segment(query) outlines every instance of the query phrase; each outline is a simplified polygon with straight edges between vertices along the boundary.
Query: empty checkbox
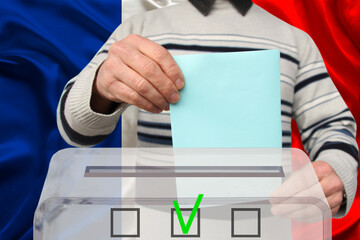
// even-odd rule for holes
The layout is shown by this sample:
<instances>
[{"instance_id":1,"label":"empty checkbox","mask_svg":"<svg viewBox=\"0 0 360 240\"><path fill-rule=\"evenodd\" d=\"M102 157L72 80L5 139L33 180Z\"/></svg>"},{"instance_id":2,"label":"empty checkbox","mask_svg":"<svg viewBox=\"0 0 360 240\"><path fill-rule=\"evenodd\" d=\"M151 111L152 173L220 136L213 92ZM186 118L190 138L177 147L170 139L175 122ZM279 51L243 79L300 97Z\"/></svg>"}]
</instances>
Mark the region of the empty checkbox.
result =
<instances>
[{"instance_id":1,"label":"empty checkbox","mask_svg":"<svg viewBox=\"0 0 360 240\"><path fill-rule=\"evenodd\" d=\"M111 237L140 237L140 209L138 208L111 208Z\"/></svg>"},{"instance_id":2,"label":"empty checkbox","mask_svg":"<svg viewBox=\"0 0 360 240\"><path fill-rule=\"evenodd\" d=\"M231 211L231 237L260 237L261 235L261 209L259 208L232 208Z\"/></svg>"}]
</instances>

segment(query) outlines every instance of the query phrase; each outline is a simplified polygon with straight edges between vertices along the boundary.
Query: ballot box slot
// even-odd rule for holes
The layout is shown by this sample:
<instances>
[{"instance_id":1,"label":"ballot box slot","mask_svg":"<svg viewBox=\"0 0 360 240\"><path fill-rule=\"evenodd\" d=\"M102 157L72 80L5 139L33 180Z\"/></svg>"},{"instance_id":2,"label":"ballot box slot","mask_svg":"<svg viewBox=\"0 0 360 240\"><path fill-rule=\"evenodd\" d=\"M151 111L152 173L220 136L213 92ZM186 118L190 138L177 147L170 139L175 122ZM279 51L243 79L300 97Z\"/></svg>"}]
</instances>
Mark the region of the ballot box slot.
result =
<instances>
[{"instance_id":1,"label":"ballot box slot","mask_svg":"<svg viewBox=\"0 0 360 240\"><path fill-rule=\"evenodd\" d=\"M222 177L220 178L229 177L284 177L284 172L281 166L86 166L84 177L89 177L150 177L152 178L167 177Z\"/></svg>"}]
</instances>

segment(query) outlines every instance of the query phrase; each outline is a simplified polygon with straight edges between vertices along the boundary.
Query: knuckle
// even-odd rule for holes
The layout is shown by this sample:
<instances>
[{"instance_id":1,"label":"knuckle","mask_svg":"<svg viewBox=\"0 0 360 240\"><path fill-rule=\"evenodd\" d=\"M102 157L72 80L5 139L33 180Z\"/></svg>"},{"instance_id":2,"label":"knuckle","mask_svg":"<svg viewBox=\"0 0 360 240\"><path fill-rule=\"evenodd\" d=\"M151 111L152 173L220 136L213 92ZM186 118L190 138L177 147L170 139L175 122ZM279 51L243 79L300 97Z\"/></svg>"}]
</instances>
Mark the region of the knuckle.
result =
<instances>
[{"instance_id":1,"label":"knuckle","mask_svg":"<svg viewBox=\"0 0 360 240\"><path fill-rule=\"evenodd\" d=\"M143 79L138 79L140 80L136 80L135 85L136 88L138 92L142 95L146 94L148 91L146 83Z\"/></svg>"},{"instance_id":2,"label":"knuckle","mask_svg":"<svg viewBox=\"0 0 360 240\"><path fill-rule=\"evenodd\" d=\"M324 176L325 174L324 169L319 167L316 169L316 174L319 176Z\"/></svg>"},{"instance_id":3,"label":"knuckle","mask_svg":"<svg viewBox=\"0 0 360 240\"><path fill-rule=\"evenodd\" d=\"M119 44L119 42L114 42L116 43L111 44L108 50L108 55L110 56L116 53L119 47L120 42Z\"/></svg>"},{"instance_id":4,"label":"knuckle","mask_svg":"<svg viewBox=\"0 0 360 240\"><path fill-rule=\"evenodd\" d=\"M134 104L134 105L138 104L139 100L139 96L138 95L135 91L132 91L128 93L129 103Z\"/></svg>"},{"instance_id":5,"label":"knuckle","mask_svg":"<svg viewBox=\"0 0 360 240\"><path fill-rule=\"evenodd\" d=\"M154 49L154 55L156 59L160 61L164 60L170 55L166 49L160 46L158 48Z\"/></svg>"},{"instance_id":6,"label":"knuckle","mask_svg":"<svg viewBox=\"0 0 360 240\"><path fill-rule=\"evenodd\" d=\"M125 44L122 44L124 45L118 47L117 52L118 56L121 58L123 58L131 55L132 54L131 51L130 46L129 46Z\"/></svg>"},{"instance_id":7,"label":"knuckle","mask_svg":"<svg viewBox=\"0 0 360 240\"><path fill-rule=\"evenodd\" d=\"M118 99L115 94L116 94L116 88L114 88L114 86L115 82L113 80L106 78L100 83L101 87L98 87L99 92L107 99L111 101L117 102L118 100ZM102 89L100 92L100 88Z\"/></svg>"},{"instance_id":8,"label":"knuckle","mask_svg":"<svg viewBox=\"0 0 360 240\"><path fill-rule=\"evenodd\" d=\"M101 79L98 83L100 85L105 89L108 91L109 91L109 88L110 90L113 83L112 79L108 77L105 77Z\"/></svg>"},{"instance_id":9,"label":"knuckle","mask_svg":"<svg viewBox=\"0 0 360 240\"><path fill-rule=\"evenodd\" d=\"M103 84L104 84L104 89L106 89L106 96L107 94L109 99L110 98L115 98L114 93L116 92L115 81L114 79L108 78L107 80L106 78ZM115 99L111 99L113 100Z\"/></svg>"},{"instance_id":10,"label":"knuckle","mask_svg":"<svg viewBox=\"0 0 360 240\"><path fill-rule=\"evenodd\" d=\"M321 161L317 161L316 164L316 172L319 174L323 176L328 174L331 170L331 168L329 164L325 162Z\"/></svg>"},{"instance_id":11,"label":"knuckle","mask_svg":"<svg viewBox=\"0 0 360 240\"><path fill-rule=\"evenodd\" d=\"M122 41L119 41L111 45L108 51L108 55L111 56L127 56L131 54L130 50L130 46L126 43Z\"/></svg>"},{"instance_id":12,"label":"knuckle","mask_svg":"<svg viewBox=\"0 0 360 240\"><path fill-rule=\"evenodd\" d=\"M140 39L140 36L136 34L132 33L134 34L130 34L125 38L126 40L131 42L136 41Z\"/></svg>"},{"instance_id":13,"label":"knuckle","mask_svg":"<svg viewBox=\"0 0 360 240\"><path fill-rule=\"evenodd\" d=\"M111 73L115 68L115 63L112 58L113 57L108 57L105 61L103 65L101 66L100 70L102 70L103 69L105 73Z\"/></svg>"},{"instance_id":14,"label":"knuckle","mask_svg":"<svg viewBox=\"0 0 360 240\"><path fill-rule=\"evenodd\" d=\"M332 180L332 181L328 183L330 184L327 184L326 189L328 192L332 192L340 195L341 198L342 194L341 193L343 189L343 183L342 185L341 181Z\"/></svg>"},{"instance_id":15,"label":"knuckle","mask_svg":"<svg viewBox=\"0 0 360 240\"><path fill-rule=\"evenodd\" d=\"M145 76L145 77L149 77L153 76L154 72L156 71L156 67L155 63L154 63L150 61L146 61L142 66L143 72Z\"/></svg>"},{"instance_id":16,"label":"knuckle","mask_svg":"<svg viewBox=\"0 0 360 240\"><path fill-rule=\"evenodd\" d=\"M338 204L342 204L341 203L343 200L343 195L342 194L338 194L338 196L336 197L336 201Z\"/></svg>"},{"instance_id":17,"label":"knuckle","mask_svg":"<svg viewBox=\"0 0 360 240\"><path fill-rule=\"evenodd\" d=\"M125 102L130 103L128 97L128 89L127 91L123 84L119 84L121 85L116 85L116 88L114 84L114 86L113 90L108 92L109 96L109 100L111 100L115 102Z\"/></svg>"},{"instance_id":18,"label":"knuckle","mask_svg":"<svg viewBox=\"0 0 360 240\"><path fill-rule=\"evenodd\" d=\"M169 76L173 76L178 75L178 69L176 64L174 63L170 64L169 64L166 69L167 72Z\"/></svg>"},{"instance_id":19,"label":"knuckle","mask_svg":"<svg viewBox=\"0 0 360 240\"><path fill-rule=\"evenodd\" d=\"M328 193L332 193L336 192L336 188L332 185L327 185L323 186L323 188L324 192Z\"/></svg>"},{"instance_id":20,"label":"knuckle","mask_svg":"<svg viewBox=\"0 0 360 240\"><path fill-rule=\"evenodd\" d=\"M335 189L343 189L343 184L341 180L336 176L335 180L334 181L334 185Z\"/></svg>"},{"instance_id":21,"label":"knuckle","mask_svg":"<svg viewBox=\"0 0 360 240\"><path fill-rule=\"evenodd\" d=\"M154 109L154 105L149 102L148 102L144 104L144 109L148 110L149 111L153 111Z\"/></svg>"},{"instance_id":22,"label":"knuckle","mask_svg":"<svg viewBox=\"0 0 360 240\"><path fill-rule=\"evenodd\" d=\"M109 92L108 92L106 96L105 97L109 100L115 102L117 102L121 99L119 98L115 95Z\"/></svg>"},{"instance_id":23,"label":"knuckle","mask_svg":"<svg viewBox=\"0 0 360 240\"><path fill-rule=\"evenodd\" d=\"M334 203L335 201L336 205L340 205L342 203L343 199L343 198L342 194L338 194L334 200Z\"/></svg>"},{"instance_id":24,"label":"knuckle","mask_svg":"<svg viewBox=\"0 0 360 240\"><path fill-rule=\"evenodd\" d=\"M170 97L171 94L177 91L171 83L165 83L167 84L163 84L163 86L161 90L162 93L169 97Z\"/></svg>"}]
</instances>

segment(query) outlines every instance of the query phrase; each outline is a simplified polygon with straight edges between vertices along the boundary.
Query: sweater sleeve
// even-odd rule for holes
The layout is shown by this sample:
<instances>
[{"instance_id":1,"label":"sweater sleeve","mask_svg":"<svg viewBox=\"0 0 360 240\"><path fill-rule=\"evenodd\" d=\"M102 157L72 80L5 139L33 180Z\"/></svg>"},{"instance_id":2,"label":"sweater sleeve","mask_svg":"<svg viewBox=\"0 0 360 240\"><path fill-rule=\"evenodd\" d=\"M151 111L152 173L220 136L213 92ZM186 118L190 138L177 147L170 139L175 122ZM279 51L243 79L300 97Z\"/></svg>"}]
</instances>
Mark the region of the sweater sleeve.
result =
<instances>
[{"instance_id":1,"label":"sweater sleeve","mask_svg":"<svg viewBox=\"0 0 360 240\"><path fill-rule=\"evenodd\" d=\"M85 68L76 76L67 83L61 96L57 109L57 124L61 135L65 141L71 145L79 147L92 146L97 144L104 140L115 128L118 122L120 116L128 106L128 104L124 103L118 105L117 109L110 114L103 114L93 111L90 106L90 101L92 93L93 83L98 69L106 58L110 46L117 41L127 36L131 29L125 22L118 27Z\"/></svg>"},{"instance_id":2,"label":"sweater sleeve","mask_svg":"<svg viewBox=\"0 0 360 240\"><path fill-rule=\"evenodd\" d=\"M319 51L311 38L307 35L302 34L298 39L306 39L298 43L299 51L300 63L295 86L294 97L293 117L297 122L305 149L309 154L311 160L314 161L320 160L329 163L343 182L347 198L346 205L343 205L335 217L344 217L349 210L354 200L355 196L357 183L358 153L358 147L355 139L356 131L356 123L351 113L336 88L329 76Z\"/></svg>"}]
</instances>

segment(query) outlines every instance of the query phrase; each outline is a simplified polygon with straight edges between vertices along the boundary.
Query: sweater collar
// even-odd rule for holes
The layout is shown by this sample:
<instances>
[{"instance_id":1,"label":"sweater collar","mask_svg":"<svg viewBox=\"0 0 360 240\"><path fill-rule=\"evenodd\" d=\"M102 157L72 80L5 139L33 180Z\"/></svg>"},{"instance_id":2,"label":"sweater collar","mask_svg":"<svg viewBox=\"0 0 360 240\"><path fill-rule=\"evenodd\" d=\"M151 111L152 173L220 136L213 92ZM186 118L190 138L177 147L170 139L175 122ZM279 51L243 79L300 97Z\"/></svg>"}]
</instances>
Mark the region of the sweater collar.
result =
<instances>
[{"instance_id":1,"label":"sweater collar","mask_svg":"<svg viewBox=\"0 0 360 240\"><path fill-rule=\"evenodd\" d=\"M207 16L210 12L216 0L188 0L205 16ZM232 4L237 10L238 12L244 16L248 11L252 5L252 0L229 0Z\"/></svg>"}]
</instances>

